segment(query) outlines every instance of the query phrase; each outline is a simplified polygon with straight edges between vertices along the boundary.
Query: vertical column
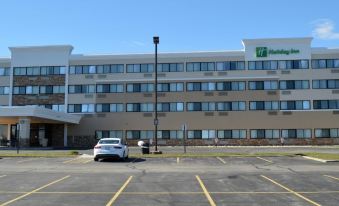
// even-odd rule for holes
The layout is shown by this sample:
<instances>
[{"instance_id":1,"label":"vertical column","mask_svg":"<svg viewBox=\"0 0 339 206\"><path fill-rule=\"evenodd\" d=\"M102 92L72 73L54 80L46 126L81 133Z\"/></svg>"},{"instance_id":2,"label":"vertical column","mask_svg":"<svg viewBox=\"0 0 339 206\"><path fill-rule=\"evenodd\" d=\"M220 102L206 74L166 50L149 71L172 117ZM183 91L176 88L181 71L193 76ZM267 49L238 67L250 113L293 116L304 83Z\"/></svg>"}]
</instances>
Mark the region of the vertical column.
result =
<instances>
[{"instance_id":1,"label":"vertical column","mask_svg":"<svg viewBox=\"0 0 339 206\"><path fill-rule=\"evenodd\" d=\"M64 147L67 147L68 141L67 143L67 139L68 133L67 135L68 131L68 125L66 124L64 124Z\"/></svg>"},{"instance_id":2,"label":"vertical column","mask_svg":"<svg viewBox=\"0 0 339 206\"><path fill-rule=\"evenodd\" d=\"M26 117L20 117L19 120L19 139L20 143L19 143L21 147L27 147L29 146L30 134L30 119Z\"/></svg>"},{"instance_id":3,"label":"vertical column","mask_svg":"<svg viewBox=\"0 0 339 206\"><path fill-rule=\"evenodd\" d=\"M10 140L11 136L11 124L8 124L7 131L7 140Z\"/></svg>"},{"instance_id":4,"label":"vertical column","mask_svg":"<svg viewBox=\"0 0 339 206\"><path fill-rule=\"evenodd\" d=\"M63 112L67 113L68 111L68 93L69 77L69 65L70 64L66 65L65 78L65 90L64 107L65 111Z\"/></svg>"},{"instance_id":5,"label":"vertical column","mask_svg":"<svg viewBox=\"0 0 339 206\"><path fill-rule=\"evenodd\" d=\"M14 77L13 79L14 69L12 65L10 68L10 86L9 95L9 99L8 106L12 106L13 89L13 85Z\"/></svg>"}]
</instances>

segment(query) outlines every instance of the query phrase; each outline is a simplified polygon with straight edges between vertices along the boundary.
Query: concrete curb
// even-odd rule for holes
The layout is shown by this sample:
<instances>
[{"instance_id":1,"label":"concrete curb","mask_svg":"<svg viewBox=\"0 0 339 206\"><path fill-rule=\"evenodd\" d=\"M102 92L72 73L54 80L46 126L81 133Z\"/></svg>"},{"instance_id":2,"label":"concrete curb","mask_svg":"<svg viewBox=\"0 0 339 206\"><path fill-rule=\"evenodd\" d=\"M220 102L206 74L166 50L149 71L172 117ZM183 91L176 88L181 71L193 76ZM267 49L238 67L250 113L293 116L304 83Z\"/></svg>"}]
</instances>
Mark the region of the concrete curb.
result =
<instances>
[{"instance_id":1,"label":"concrete curb","mask_svg":"<svg viewBox=\"0 0 339 206\"><path fill-rule=\"evenodd\" d=\"M333 162L339 162L339 160L326 160L318 158L306 156L302 156L303 158L312 160L317 161L324 163Z\"/></svg>"}]
</instances>

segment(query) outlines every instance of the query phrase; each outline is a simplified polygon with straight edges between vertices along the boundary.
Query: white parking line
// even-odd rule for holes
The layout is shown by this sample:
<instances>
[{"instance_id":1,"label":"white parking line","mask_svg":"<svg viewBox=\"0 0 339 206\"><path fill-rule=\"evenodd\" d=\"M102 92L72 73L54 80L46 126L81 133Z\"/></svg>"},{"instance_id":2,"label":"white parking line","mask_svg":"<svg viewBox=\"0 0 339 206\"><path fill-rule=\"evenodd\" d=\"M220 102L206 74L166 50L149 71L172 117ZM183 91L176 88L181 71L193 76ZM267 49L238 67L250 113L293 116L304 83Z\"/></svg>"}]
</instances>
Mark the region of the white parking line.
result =
<instances>
[{"instance_id":1,"label":"white parking line","mask_svg":"<svg viewBox=\"0 0 339 206\"><path fill-rule=\"evenodd\" d=\"M178 158L177 156L177 164L179 164L180 160L179 156Z\"/></svg>"},{"instance_id":2,"label":"white parking line","mask_svg":"<svg viewBox=\"0 0 339 206\"><path fill-rule=\"evenodd\" d=\"M6 175L0 175L0 178L8 176Z\"/></svg>"},{"instance_id":3,"label":"white parking line","mask_svg":"<svg viewBox=\"0 0 339 206\"><path fill-rule=\"evenodd\" d=\"M272 163L274 162L261 157L257 157L257 158L270 163Z\"/></svg>"},{"instance_id":4,"label":"white parking line","mask_svg":"<svg viewBox=\"0 0 339 206\"><path fill-rule=\"evenodd\" d=\"M224 164L226 164L226 160L225 162L221 157L215 157L222 162Z\"/></svg>"}]
</instances>

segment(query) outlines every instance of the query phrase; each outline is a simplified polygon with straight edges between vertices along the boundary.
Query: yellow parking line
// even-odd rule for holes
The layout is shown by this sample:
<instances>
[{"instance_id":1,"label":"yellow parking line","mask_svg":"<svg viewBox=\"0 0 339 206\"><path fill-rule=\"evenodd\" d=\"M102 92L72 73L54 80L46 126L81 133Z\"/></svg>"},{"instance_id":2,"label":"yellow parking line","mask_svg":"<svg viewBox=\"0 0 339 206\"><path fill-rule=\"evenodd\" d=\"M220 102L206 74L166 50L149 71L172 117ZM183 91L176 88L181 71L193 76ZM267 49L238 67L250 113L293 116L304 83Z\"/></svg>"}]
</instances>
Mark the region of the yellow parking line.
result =
<instances>
[{"instance_id":1,"label":"yellow parking line","mask_svg":"<svg viewBox=\"0 0 339 206\"><path fill-rule=\"evenodd\" d=\"M65 163L69 163L76 160L79 160L81 158L76 158L69 160L63 162L61 163L67 164Z\"/></svg>"},{"instance_id":2,"label":"yellow parking line","mask_svg":"<svg viewBox=\"0 0 339 206\"><path fill-rule=\"evenodd\" d=\"M70 177L69 175L59 179L47 184L32 191L20 196L16 198L1 204L0 206L4 206L14 202L23 198L39 191L40 190L41 190L49 186L59 182L66 179Z\"/></svg>"},{"instance_id":3,"label":"yellow parking line","mask_svg":"<svg viewBox=\"0 0 339 206\"><path fill-rule=\"evenodd\" d=\"M226 160L225 162L221 157L215 157L222 162L224 164L226 164Z\"/></svg>"},{"instance_id":4,"label":"yellow parking line","mask_svg":"<svg viewBox=\"0 0 339 206\"><path fill-rule=\"evenodd\" d=\"M274 180L267 177L263 175L260 176L267 180L280 187L284 189L306 201L316 206L321 206L320 204L315 202L300 194L287 187L283 185L282 185Z\"/></svg>"},{"instance_id":5,"label":"yellow parking line","mask_svg":"<svg viewBox=\"0 0 339 206\"><path fill-rule=\"evenodd\" d=\"M339 178L328 175L323 175L326 177L334 179L339 181Z\"/></svg>"},{"instance_id":6,"label":"yellow parking line","mask_svg":"<svg viewBox=\"0 0 339 206\"><path fill-rule=\"evenodd\" d=\"M134 176L130 176L127 180L122 186L115 194L112 198L106 205L107 206L111 206L123 191L127 186L133 177Z\"/></svg>"},{"instance_id":7,"label":"yellow parking line","mask_svg":"<svg viewBox=\"0 0 339 206\"><path fill-rule=\"evenodd\" d=\"M211 206L216 206L215 202L214 201L210 195L207 189L202 181L198 175L196 175L196 179L197 179L203 191Z\"/></svg>"},{"instance_id":8,"label":"yellow parking line","mask_svg":"<svg viewBox=\"0 0 339 206\"><path fill-rule=\"evenodd\" d=\"M81 163L85 164L88 163L94 160L92 159L88 159L90 160L86 160Z\"/></svg>"},{"instance_id":9,"label":"yellow parking line","mask_svg":"<svg viewBox=\"0 0 339 206\"><path fill-rule=\"evenodd\" d=\"M255 157L257 158L270 163L272 163L274 162L261 157Z\"/></svg>"},{"instance_id":10,"label":"yellow parking line","mask_svg":"<svg viewBox=\"0 0 339 206\"><path fill-rule=\"evenodd\" d=\"M177 164L179 164L180 160L179 156L178 158L177 156Z\"/></svg>"}]
</instances>

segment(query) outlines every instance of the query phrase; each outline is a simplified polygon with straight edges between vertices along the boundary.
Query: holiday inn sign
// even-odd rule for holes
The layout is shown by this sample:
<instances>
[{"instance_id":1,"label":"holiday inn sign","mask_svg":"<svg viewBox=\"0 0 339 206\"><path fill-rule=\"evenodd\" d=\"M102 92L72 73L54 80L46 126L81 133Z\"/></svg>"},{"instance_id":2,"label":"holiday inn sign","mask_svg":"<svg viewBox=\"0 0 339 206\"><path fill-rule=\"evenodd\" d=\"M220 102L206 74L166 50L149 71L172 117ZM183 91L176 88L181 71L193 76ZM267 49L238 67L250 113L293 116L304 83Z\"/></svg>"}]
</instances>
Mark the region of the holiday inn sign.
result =
<instances>
[{"instance_id":1,"label":"holiday inn sign","mask_svg":"<svg viewBox=\"0 0 339 206\"><path fill-rule=\"evenodd\" d=\"M300 50L298 49L294 49L292 48L288 50L286 49L268 49L268 47L256 47L256 57L268 57L268 55L285 55L296 54L300 53Z\"/></svg>"}]
</instances>

